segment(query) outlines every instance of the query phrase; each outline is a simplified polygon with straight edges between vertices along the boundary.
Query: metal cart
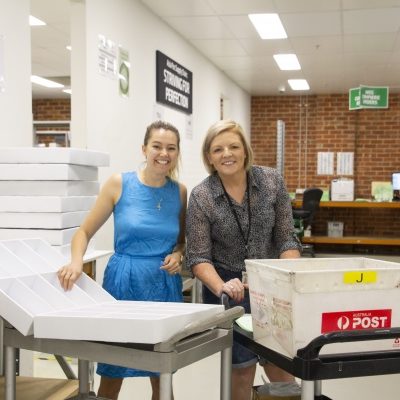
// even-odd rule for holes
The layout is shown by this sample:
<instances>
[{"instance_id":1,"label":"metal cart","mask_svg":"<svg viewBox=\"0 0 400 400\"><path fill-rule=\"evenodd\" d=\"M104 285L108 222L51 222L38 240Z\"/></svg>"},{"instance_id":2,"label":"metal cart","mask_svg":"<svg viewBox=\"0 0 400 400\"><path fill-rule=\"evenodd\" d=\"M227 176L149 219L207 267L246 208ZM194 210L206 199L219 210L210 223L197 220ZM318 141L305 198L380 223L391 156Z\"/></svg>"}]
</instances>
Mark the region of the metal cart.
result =
<instances>
[{"instance_id":1,"label":"metal cart","mask_svg":"<svg viewBox=\"0 0 400 400\"><path fill-rule=\"evenodd\" d=\"M329 344L338 343L389 339L400 338L400 328L396 328L377 330L365 330L333 332L319 336L313 340L305 347L297 351L297 355L293 358L287 357L256 342L253 338L253 334L244 330L235 324L234 329L234 339L255 353L302 380L301 400L330 399L322 394L322 380L369 376L382 375L400 373L400 348L386 351L371 351L348 353L320 355L322 347Z\"/></svg>"},{"instance_id":2,"label":"metal cart","mask_svg":"<svg viewBox=\"0 0 400 400\"><path fill-rule=\"evenodd\" d=\"M211 317L192 323L166 341L157 344L121 343L98 342L78 340L48 339L39 339L32 336L25 336L7 323L4 324L3 334L5 355L4 369L5 373L5 400L16 400L16 378L15 371L16 349L20 348L78 358L79 395L75 399L90 399L88 368L89 361L95 361L158 372L160 372L160 400L171 400L172 374L178 369L209 356L217 352L221 352L221 387L220 400L231 400L231 353L233 326L233 320L241 316L244 312L242 307L235 307Z\"/></svg>"}]
</instances>

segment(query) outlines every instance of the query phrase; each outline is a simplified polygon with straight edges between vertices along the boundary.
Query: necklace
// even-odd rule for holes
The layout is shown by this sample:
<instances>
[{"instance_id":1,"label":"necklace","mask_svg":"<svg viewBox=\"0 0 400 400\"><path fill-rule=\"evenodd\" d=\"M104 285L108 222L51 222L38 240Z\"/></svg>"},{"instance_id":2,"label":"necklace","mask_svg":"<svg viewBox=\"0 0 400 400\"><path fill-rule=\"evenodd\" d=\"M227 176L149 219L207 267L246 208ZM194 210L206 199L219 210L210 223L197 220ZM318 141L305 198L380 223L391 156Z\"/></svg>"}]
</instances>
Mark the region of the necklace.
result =
<instances>
[{"instance_id":1,"label":"necklace","mask_svg":"<svg viewBox=\"0 0 400 400\"><path fill-rule=\"evenodd\" d=\"M162 206L163 198L158 196L157 193L157 189L161 188L163 186L159 187L155 187L147 184L146 181L144 174L142 172L141 176L141 180L143 185L147 187L156 205L155 204L155 208L159 211L161 210Z\"/></svg>"},{"instance_id":2,"label":"necklace","mask_svg":"<svg viewBox=\"0 0 400 400\"><path fill-rule=\"evenodd\" d=\"M225 197L227 200L230 209L234 217L238 227L244 244L245 250L245 258L249 257L248 256L248 244L250 236L251 224L251 216L252 218L250 203L249 180L249 176L247 173L246 180L246 184L247 182L246 188L247 204L248 222L247 235L244 231L236 211L230 198L223 184L221 178L220 180L224 193Z\"/></svg>"},{"instance_id":3,"label":"necklace","mask_svg":"<svg viewBox=\"0 0 400 400\"><path fill-rule=\"evenodd\" d=\"M160 211L162 207L163 197L160 197L161 193L159 194L157 193L157 189L153 187L147 186L153 199L155 204L155 208L159 211Z\"/></svg>"}]
</instances>

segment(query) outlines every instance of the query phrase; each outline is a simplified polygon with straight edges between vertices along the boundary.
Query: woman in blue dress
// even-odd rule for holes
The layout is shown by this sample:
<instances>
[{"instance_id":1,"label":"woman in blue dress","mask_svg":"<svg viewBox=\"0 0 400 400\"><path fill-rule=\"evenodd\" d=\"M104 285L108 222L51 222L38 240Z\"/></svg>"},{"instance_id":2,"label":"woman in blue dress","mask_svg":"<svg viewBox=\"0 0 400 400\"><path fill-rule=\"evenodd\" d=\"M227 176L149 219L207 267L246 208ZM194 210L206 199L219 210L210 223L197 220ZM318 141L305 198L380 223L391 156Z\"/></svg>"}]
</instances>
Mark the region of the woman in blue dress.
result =
<instances>
[{"instance_id":1,"label":"woman in blue dress","mask_svg":"<svg viewBox=\"0 0 400 400\"><path fill-rule=\"evenodd\" d=\"M83 271L83 257L90 239L113 213L114 219L114 253L107 265L104 276L103 287L118 300L178 302L182 301L182 282L179 274L184 253L184 233L187 193L185 186L175 180L177 171L180 149L180 138L178 130L171 124L161 121L153 122L147 129L142 150L147 162L140 172L130 172L112 175L104 185L93 208L72 239L70 264L61 268L58 273L61 284L65 290L70 290ZM97 372L101 377L98 396L116 400L125 377L149 376L153 390L152 400L159 400L159 374L151 372L104 364L98 364Z\"/></svg>"}]
</instances>

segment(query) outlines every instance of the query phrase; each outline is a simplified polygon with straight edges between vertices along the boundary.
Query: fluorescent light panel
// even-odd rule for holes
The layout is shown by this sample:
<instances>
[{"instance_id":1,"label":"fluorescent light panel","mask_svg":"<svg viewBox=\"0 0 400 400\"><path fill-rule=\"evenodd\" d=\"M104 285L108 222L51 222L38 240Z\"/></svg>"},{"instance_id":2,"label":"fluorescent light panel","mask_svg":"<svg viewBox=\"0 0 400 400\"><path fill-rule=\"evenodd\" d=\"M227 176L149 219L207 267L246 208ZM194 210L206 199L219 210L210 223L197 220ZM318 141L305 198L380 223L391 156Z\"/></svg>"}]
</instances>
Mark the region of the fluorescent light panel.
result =
<instances>
[{"instance_id":1,"label":"fluorescent light panel","mask_svg":"<svg viewBox=\"0 0 400 400\"><path fill-rule=\"evenodd\" d=\"M68 94L72 94L72 93L71 89L63 89L62 91Z\"/></svg>"},{"instance_id":2,"label":"fluorescent light panel","mask_svg":"<svg viewBox=\"0 0 400 400\"><path fill-rule=\"evenodd\" d=\"M43 26L47 24L43 21L31 15L29 17L29 25L32 26Z\"/></svg>"},{"instance_id":3,"label":"fluorescent light panel","mask_svg":"<svg viewBox=\"0 0 400 400\"><path fill-rule=\"evenodd\" d=\"M41 77L34 75L32 75L31 78L31 82L45 87L52 88L61 88L65 86L63 85L58 83Z\"/></svg>"},{"instance_id":4,"label":"fluorescent light panel","mask_svg":"<svg viewBox=\"0 0 400 400\"><path fill-rule=\"evenodd\" d=\"M278 14L249 14L248 16L258 33L262 39L283 39L287 38L287 35Z\"/></svg>"},{"instance_id":5,"label":"fluorescent light panel","mask_svg":"<svg viewBox=\"0 0 400 400\"><path fill-rule=\"evenodd\" d=\"M294 54L278 54L273 56L280 70L300 70L301 68L300 64L296 55Z\"/></svg>"},{"instance_id":6,"label":"fluorescent light panel","mask_svg":"<svg viewBox=\"0 0 400 400\"><path fill-rule=\"evenodd\" d=\"M289 79L288 82L292 90L310 90L310 88L308 82L304 79Z\"/></svg>"}]
</instances>

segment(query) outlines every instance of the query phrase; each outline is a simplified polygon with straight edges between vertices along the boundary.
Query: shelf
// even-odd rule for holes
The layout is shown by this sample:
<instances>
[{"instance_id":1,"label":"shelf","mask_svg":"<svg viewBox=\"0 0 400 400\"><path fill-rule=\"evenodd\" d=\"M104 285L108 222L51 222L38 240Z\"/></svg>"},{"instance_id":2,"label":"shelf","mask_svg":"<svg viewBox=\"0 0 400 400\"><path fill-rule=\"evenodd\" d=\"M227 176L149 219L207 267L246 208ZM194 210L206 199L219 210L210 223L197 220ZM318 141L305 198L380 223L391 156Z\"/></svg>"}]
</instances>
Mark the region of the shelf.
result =
<instances>
[{"instance_id":1,"label":"shelf","mask_svg":"<svg viewBox=\"0 0 400 400\"><path fill-rule=\"evenodd\" d=\"M301 239L302 243L307 244L339 244L362 245L372 245L395 246L400 246L400 238L392 237L385 237L363 236L346 236L340 237L318 236L312 236L310 237L304 237Z\"/></svg>"}]
</instances>

